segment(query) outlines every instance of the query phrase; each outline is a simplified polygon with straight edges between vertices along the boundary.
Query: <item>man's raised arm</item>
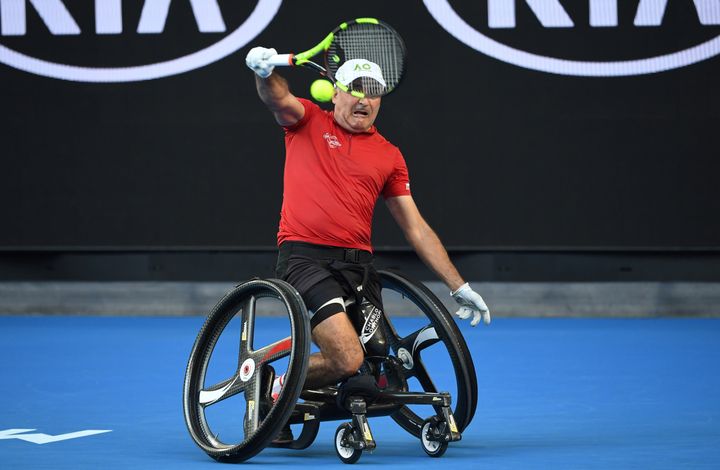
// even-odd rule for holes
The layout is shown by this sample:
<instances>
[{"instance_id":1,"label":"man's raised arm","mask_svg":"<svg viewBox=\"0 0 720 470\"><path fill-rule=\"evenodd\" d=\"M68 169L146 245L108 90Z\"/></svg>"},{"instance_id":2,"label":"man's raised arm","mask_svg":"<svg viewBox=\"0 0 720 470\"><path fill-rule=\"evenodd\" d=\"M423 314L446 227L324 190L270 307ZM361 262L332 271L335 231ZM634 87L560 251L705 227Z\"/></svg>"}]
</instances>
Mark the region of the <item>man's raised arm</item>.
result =
<instances>
[{"instance_id":1,"label":"man's raised arm","mask_svg":"<svg viewBox=\"0 0 720 470\"><path fill-rule=\"evenodd\" d=\"M277 54L275 49L259 47L254 47L246 57L246 65L256 73L255 79L258 95L272 113L278 123L283 126L292 126L303 118L305 110L301 102L290 92L287 81L276 73L273 73L274 66L268 64L268 59Z\"/></svg>"}]
</instances>

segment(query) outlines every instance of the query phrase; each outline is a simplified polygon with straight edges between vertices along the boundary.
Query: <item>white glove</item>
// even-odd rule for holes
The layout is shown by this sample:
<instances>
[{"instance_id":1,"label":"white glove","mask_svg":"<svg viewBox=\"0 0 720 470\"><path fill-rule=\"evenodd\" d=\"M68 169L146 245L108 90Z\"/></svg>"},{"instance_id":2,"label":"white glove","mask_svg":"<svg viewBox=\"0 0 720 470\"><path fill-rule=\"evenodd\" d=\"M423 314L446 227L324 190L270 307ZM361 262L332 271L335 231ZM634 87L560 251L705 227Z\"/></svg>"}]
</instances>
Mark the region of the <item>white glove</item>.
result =
<instances>
[{"instance_id":1,"label":"white glove","mask_svg":"<svg viewBox=\"0 0 720 470\"><path fill-rule=\"evenodd\" d=\"M455 291L450 294L461 307L455 314L462 319L468 319L472 315L471 326L476 326L479 322L481 317L486 324L490 324L491 318L489 310L482 297L471 288L467 282Z\"/></svg>"},{"instance_id":2,"label":"white glove","mask_svg":"<svg viewBox=\"0 0 720 470\"><path fill-rule=\"evenodd\" d=\"M255 47L249 51L246 57L246 65L258 75L262 78L267 78L272 73L274 66L268 64L268 59L273 56L277 55L277 51L273 48Z\"/></svg>"}]
</instances>

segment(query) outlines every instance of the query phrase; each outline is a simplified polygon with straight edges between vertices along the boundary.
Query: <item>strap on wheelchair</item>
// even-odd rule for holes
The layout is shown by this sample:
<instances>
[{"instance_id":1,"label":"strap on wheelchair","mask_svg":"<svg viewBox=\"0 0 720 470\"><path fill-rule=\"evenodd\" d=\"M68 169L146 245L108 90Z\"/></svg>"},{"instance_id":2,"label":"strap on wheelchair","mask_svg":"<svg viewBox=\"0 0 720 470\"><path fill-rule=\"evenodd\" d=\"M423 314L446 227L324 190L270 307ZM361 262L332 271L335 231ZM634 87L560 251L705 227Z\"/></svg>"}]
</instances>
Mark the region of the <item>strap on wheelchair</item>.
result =
<instances>
[{"instance_id":1,"label":"strap on wheelchair","mask_svg":"<svg viewBox=\"0 0 720 470\"><path fill-rule=\"evenodd\" d=\"M364 264L373 262L373 255L371 252L359 249L318 245L302 242L288 241L281 244L281 249L287 249L293 254L311 257L321 259L330 259L348 263Z\"/></svg>"},{"instance_id":2,"label":"strap on wheelchair","mask_svg":"<svg viewBox=\"0 0 720 470\"><path fill-rule=\"evenodd\" d=\"M327 268L338 282L347 286L354 297L357 305L361 305L363 297L382 310L382 305L379 291L375 293L375 289L368 289L370 276L378 277L372 263L374 258L371 252L359 249L345 248L311 244L304 242L287 241L281 245L280 250L292 254L309 257L325 263ZM361 280L359 284L349 275L348 271L357 273L361 275ZM338 267L335 262L344 263Z\"/></svg>"}]
</instances>

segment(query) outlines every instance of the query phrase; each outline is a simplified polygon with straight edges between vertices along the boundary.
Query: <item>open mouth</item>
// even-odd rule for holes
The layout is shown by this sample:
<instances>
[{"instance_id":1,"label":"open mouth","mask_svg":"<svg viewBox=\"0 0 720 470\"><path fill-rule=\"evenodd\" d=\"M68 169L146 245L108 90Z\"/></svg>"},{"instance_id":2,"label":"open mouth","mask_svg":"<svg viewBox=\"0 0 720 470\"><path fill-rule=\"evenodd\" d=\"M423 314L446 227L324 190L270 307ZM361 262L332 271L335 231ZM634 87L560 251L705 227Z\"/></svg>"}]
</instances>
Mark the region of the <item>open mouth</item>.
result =
<instances>
[{"instance_id":1,"label":"open mouth","mask_svg":"<svg viewBox=\"0 0 720 470\"><path fill-rule=\"evenodd\" d=\"M353 111L353 116L356 117L367 117L369 116L369 112L363 109L357 109Z\"/></svg>"}]
</instances>

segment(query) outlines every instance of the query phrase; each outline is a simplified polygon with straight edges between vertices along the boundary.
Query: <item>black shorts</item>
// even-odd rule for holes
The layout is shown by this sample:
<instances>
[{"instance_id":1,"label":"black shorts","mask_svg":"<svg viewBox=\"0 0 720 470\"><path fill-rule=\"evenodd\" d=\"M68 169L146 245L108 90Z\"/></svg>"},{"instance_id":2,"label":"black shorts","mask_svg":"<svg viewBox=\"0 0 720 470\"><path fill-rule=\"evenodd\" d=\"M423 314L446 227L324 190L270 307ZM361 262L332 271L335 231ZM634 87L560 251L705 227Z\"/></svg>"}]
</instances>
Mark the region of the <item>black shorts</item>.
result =
<instances>
[{"instance_id":1,"label":"black shorts","mask_svg":"<svg viewBox=\"0 0 720 470\"><path fill-rule=\"evenodd\" d=\"M332 304L326 308L320 309L327 302L338 297L344 300L354 300L356 305L360 305L362 298L366 299L382 310L379 278L372 264L372 254L367 251L317 245L301 242L285 242L280 246L276 270L276 276L292 285L300 294L311 316L310 323L312 328L327 318L342 311L340 305ZM356 308L348 309L348 314L355 325Z\"/></svg>"}]
</instances>

